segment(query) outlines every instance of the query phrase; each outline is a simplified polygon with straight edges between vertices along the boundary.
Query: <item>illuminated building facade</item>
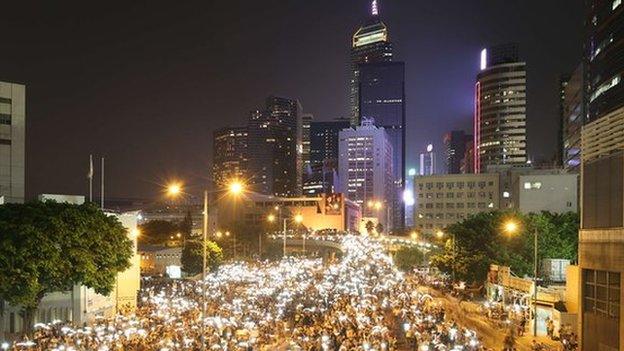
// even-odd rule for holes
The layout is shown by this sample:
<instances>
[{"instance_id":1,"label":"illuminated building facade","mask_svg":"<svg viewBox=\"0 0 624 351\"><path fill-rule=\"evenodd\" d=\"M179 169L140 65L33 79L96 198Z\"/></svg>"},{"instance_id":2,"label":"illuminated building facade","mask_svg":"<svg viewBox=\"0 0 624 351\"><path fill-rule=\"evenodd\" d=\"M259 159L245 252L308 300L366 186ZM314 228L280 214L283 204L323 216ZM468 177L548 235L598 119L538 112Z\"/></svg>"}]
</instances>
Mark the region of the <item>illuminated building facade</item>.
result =
<instances>
[{"instance_id":1,"label":"illuminated building facade","mask_svg":"<svg viewBox=\"0 0 624 351\"><path fill-rule=\"evenodd\" d=\"M587 0L587 5L585 29L586 38L585 47L586 81L585 81L587 105L587 121L593 121L612 111L624 106L624 62L622 58L623 52L621 41L624 34L624 5L621 0Z\"/></svg>"},{"instance_id":2,"label":"illuminated building facade","mask_svg":"<svg viewBox=\"0 0 624 351\"><path fill-rule=\"evenodd\" d=\"M266 107L261 110L256 110L251 112L248 128L249 181L253 190L264 194L287 197L300 195L301 189L301 169L300 154L297 149L300 144L300 106L297 100L274 96L266 98Z\"/></svg>"},{"instance_id":3,"label":"illuminated building facade","mask_svg":"<svg viewBox=\"0 0 624 351\"><path fill-rule=\"evenodd\" d=\"M393 181L392 158L392 145L384 128L375 126L373 120L365 119L359 127L345 129L339 133L339 170L341 185L341 189L349 199L361 206L363 217L375 217L387 228L394 228L392 224L393 207L387 201L395 196L396 188Z\"/></svg>"},{"instance_id":4,"label":"illuminated building facade","mask_svg":"<svg viewBox=\"0 0 624 351\"><path fill-rule=\"evenodd\" d=\"M404 224L404 207L401 203L405 184L405 125L406 121L405 110L405 66L403 62L378 62L374 63L359 64L359 106L360 120L369 119L374 119L376 125L384 128L393 149L393 179L396 190L391 200L393 205L393 228L401 228Z\"/></svg>"},{"instance_id":5,"label":"illuminated building facade","mask_svg":"<svg viewBox=\"0 0 624 351\"><path fill-rule=\"evenodd\" d=\"M432 175L436 173L436 155L433 149L433 144L428 144L426 148L426 152L420 153L419 158L419 174L422 176L428 175Z\"/></svg>"},{"instance_id":6,"label":"illuminated building facade","mask_svg":"<svg viewBox=\"0 0 624 351\"><path fill-rule=\"evenodd\" d=\"M359 85L360 81L360 65L365 63L384 62L392 61L393 52L386 25L381 20L379 14L379 6L377 0L373 0L371 4L371 15L367 22L356 31L352 37L352 45L350 59L349 102L350 103L351 123L354 126L359 125L361 116L360 111Z\"/></svg>"},{"instance_id":7,"label":"illuminated building facade","mask_svg":"<svg viewBox=\"0 0 624 351\"><path fill-rule=\"evenodd\" d=\"M452 131L444 135L443 141L446 148L446 165L448 174L461 174L461 162L465 155L467 143L472 142L472 135L467 135L464 131L456 130L457 131Z\"/></svg>"},{"instance_id":8,"label":"illuminated building facade","mask_svg":"<svg viewBox=\"0 0 624 351\"><path fill-rule=\"evenodd\" d=\"M213 131L213 180L214 184L220 187L233 179L247 179L248 157L248 131L246 127L227 127Z\"/></svg>"},{"instance_id":9,"label":"illuminated building facade","mask_svg":"<svg viewBox=\"0 0 624 351\"><path fill-rule=\"evenodd\" d=\"M481 50L481 70L477 76L475 88L474 144L474 173L487 172L487 167L493 165L521 165L527 163L526 144L526 63L519 60L518 49L515 44L507 44Z\"/></svg>"},{"instance_id":10,"label":"illuminated building facade","mask_svg":"<svg viewBox=\"0 0 624 351\"><path fill-rule=\"evenodd\" d=\"M310 168L311 174L304 183L303 194L307 196L315 196L324 193L332 193L340 191L338 181L339 177L338 170L338 165L339 147L338 143L340 131L350 126L350 119L341 119L330 121L324 121L312 122L310 126Z\"/></svg>"},{"instance_id":11,"label":"illuminated building facade","mask_svg":"<svg viewBox=\"0 0 624 351\"><path fill-rule=\"evenodd\" d=\"M25 131L26 127L25 122L25 86L20 84L5 82L0 82L0 197L5 202L23 202L25 194Z\"/></svg>"},{"instance_id":12,"label":"illuminated building facade","mask_svg":"<svg viewBox=\"0 0 624 351\"><path fill-rule=\"evenodd\" d=\"M583 66L579 65L567 82L563 90L562 113L561 120L562 132L561 150L562 160L562 166L566 171L578 173L580 171L581 153L581 129L584 123L583 80Z\"/></svg>"}]
</instances>

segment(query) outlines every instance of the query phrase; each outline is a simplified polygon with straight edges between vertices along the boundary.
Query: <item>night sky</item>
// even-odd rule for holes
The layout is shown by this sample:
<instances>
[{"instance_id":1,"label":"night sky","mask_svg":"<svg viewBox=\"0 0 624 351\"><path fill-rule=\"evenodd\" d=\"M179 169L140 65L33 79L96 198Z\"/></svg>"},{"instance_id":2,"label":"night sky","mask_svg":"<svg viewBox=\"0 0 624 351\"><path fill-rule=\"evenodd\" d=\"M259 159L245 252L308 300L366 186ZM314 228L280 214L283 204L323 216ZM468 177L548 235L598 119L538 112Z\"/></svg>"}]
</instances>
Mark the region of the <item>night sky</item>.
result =
<instances>
[{"instance_id":1,"label":"night sky","mask_svg":"<svg viewBox=\"0 0 624 351\"><path fill-rule=\"evenodd\" d=\"M176 177L198 186L209 176L213 128L244 124L250 110L261 105L269 93L296 98L320 121L348 115L347 85L349 48L352 33L368 16L369 0L153 1L107 1L97 6L88 1L4 2L0 23L0 80L27 84L27 194L51 193L86 194L89 153L106 157L107 197L156 197L164 181ZM381 0L380 11L395 47L395 59L406 62L408 168L413 166L418 154L430 141L439 149L439 161L443 162L442 135L452 129L471 129L474 83L482 46L516 41L528 66L528 142L530 158L547 159L555 153L558 119L558 75L572 71L580 61L582 44L582 0L457 0L445 1Z\"/></svg>"}]
</instances>

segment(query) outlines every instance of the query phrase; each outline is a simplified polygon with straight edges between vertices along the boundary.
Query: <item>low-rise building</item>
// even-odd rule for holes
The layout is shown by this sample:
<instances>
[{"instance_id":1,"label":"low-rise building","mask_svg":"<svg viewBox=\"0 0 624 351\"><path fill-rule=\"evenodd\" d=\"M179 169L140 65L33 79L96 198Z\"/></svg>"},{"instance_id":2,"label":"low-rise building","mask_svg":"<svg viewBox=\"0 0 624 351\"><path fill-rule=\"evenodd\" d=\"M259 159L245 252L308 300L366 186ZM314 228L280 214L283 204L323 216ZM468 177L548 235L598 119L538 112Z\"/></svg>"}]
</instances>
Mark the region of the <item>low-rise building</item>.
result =
<instances>
[{"instance_id":1,"label":"low-rise building","mask_svg":"<svg viewBox=\"0 0 624 351\"><path fill-rule=\"evenodd\" d=\"M210 210L218 213L218 229L226 228L233 223L242 221L246 226L262 226L266 224L268 215L273 214L277 217L291 218L298 214L302 216L302 225L309 229L319 230L330 229L340 231L357 231L361 215L360 206L348 199L342 194L323 194L317 197L304 197L286 198L250 193L239 201L218 201L215 209Z\"/></svg>"},{"instance_id":2,"label":"low-rise building","mask_svg":"<svg viewBox=\"0 0 624 351\"><path fill-rule=\"evenodd\" d=\"M469 215L499 209L499 174L485 174L458 174L418 176L414 179L415 198L414 217L415 228L424 232L432 232L467 218Z\"/></svg>"},{"instance_id":3,"label":"low-rise building","mask_svg":"<svg viewBox=\"0 0 624 351\"><path fill-rule=\"evenodd\" d=\"M182 247L177 247L151 246L146 245L139 248L139 253L141 260L140 269L141 267L141 274L146 275L164 275L168 273L168 268L172 267L181 267Z\"/></svg>"}]
</instances>

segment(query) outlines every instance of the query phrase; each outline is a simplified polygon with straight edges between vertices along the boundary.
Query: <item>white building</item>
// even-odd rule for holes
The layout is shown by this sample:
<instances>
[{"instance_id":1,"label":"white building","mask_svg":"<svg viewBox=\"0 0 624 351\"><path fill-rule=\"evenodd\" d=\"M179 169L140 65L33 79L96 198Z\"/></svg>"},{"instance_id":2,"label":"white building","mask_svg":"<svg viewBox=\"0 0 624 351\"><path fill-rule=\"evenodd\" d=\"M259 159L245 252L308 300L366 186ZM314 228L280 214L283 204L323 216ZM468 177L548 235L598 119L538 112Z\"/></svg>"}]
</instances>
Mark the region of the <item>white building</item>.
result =
<instances>
[{"instance_id":1,"label":"white building","mask_svg":"<svg viewBox=\"0 0 624 351\"><path fill-rule=\"evenodd\" d=\"M35 314L34 323L48 323L55 320L70 321L77 325L90 324L97 316L112 316L122 308L135 309L137 302L137 298L140 287L140 257L137 253L137 220L138 212L128 212L120 214L107 213L112 216L116 216L122 224L128 231L128 236L133 242L133 250L134 254L130 260L131 266L125 271L118 273L116 285L109 296L97 294L94 290L81 285L75 285L71 291L61 291L48 294L43 298ZM0 339L8 338L25 330L20 306L11 306L0 300ZM43 194L39 198L44 201L53 199L58 202L66 202L78 204L84 203L84 196L72 196Z\"/></svg>"},{"instance_id":2,"label":"white building","mask_svg":"<svg viewBox=\"0 0 624 351\"><path fill-rule=\"evenodd\" d=\"M424 176L417 176L414 180L415 195L414 220L414 227L422 232L432 233L438 230L443 230L446 226L463 220L474 214L491 211L499 209L500 204L499 189L499 174L485 174L455 174Z\"/></svg>"},{"instance_id":3,"label":"white building","mask_svg":"<svg viewBox=\"0 0 624 351\"><path fill-rule=\"evenodd\" d=\"M340 188L349 199L360 205L363 217L376 217L387 230L391 228L392 209L391 205L395 195L393 179L392 160L392 146L384 128L374 126L374 119L362 120L361 126L342 130L339 134L339 160Z\"/></svg>"},{"instance_id":4,"label":"white building","mask_svg":"<svg viewBox=\"0 0 624 351\"><path fill-rule=\"evenodd\" d=\"M25 85L6 82L0 82L0 197L4 197L4 202L24 202L25 174Z\"/></svg>"}]
</instances>

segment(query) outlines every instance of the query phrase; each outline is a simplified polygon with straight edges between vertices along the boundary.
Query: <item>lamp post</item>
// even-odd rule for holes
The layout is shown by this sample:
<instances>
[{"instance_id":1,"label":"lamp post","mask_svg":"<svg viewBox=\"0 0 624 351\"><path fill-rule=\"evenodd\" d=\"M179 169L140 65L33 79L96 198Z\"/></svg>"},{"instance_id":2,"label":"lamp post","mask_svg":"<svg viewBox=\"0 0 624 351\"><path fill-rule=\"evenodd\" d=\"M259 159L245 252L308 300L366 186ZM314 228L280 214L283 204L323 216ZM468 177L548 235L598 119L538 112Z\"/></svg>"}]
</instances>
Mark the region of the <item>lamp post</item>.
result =
<instances>
[{"instance_id":1,"label":"lamp post","mask_svg":"<svg viewBox=\"0 0 624 351\"><path fill-rule=\"evenodd\" d=\"M286 249L287 229L287 220L288 220L285 216L283 219L283 257L286 257ZM300 214L298 214L293 217L293 219L297 224L302 223L304 217ZM267 220L272 223L276 221L276 216L272 214L267 215ZM281 207L276 206L275 209L278 210L281 215ZM304 242L304 251L305 249L305 240Z\"/></svg>"},{"instance_id":2,"label":"lamp post","mask_svg":"<svg viewBox=\"0 0 624 351\"><path fill-rule=\"evenodd\" d=\"M207 273L207 247L208 225L208 207L209 209L208 196L209 192L206 188L204 191L203 206L203 238L202 277L203 286L202 287L202 302L201 325L200 324L201 331L201 349L205 351L205 329L204 322L207 312L207 301L205 281ZM244 192L244 184L238 180L232 180L227 187L227 192L231 195L239 195ZM182 185L177 182L170 184L167 188L167 192L169 196L176 197L182 193ZM221 189L212 192L222 191Z\"/></svg>"},{"instance_id":3,"label":"lamp post","mask_svg":"<svg viewBox=\"0 0 624 351\"><path fill-rule=\"evenodd\" d=\"M537 300L538 284L537 280L538 272L538 232L536 226L533 233L534 253L534 267L533 271L534 275L533 280L534 289L533 294L533 336L536 337L537 335ZM514 221L510 220L505 223L504 226L505 231L511 234L515 234L519 229L519 225Z\"/></svg>"}]
</instances>

